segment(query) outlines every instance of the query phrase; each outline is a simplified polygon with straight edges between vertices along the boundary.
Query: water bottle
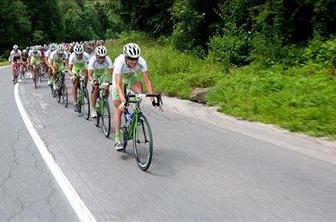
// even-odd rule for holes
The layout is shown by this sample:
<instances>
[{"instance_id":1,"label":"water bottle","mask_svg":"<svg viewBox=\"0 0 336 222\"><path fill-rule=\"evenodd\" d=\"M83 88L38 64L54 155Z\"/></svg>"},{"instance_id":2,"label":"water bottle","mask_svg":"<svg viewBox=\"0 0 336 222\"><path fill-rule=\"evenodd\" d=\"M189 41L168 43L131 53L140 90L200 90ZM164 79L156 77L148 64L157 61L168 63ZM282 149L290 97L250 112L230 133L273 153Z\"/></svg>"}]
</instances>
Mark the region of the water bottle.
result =
<instances>
[{"instance_id":1,"label":"water bottle","mask_svg":"<svg viewBox=\"0 0 336 222\"><path fill-rule=\"evenodd\" d=\"M134 114L127 111L125 115L126 117L127 122L130 123L132 122L133 115Z\"/></svg>"}]
</instances>

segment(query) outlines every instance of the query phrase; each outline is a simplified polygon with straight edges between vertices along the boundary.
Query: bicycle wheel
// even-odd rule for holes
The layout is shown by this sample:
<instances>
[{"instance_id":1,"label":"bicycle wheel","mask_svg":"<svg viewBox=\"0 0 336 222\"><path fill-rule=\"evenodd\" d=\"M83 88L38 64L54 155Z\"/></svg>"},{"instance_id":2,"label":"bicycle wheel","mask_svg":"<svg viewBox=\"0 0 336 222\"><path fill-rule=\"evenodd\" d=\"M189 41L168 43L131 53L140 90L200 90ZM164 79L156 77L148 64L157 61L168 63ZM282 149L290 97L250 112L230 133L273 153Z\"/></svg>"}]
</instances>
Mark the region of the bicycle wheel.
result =
<instances>
[{"instance_id":1,"label":"bicycle wheel","mask_svg":"<svg viewBox=\"0 0 336 222\"><path fill-rule=\"evenodd\" d=\"M83 110L84 116L86 120L89 120L90 116L90 103L88 90L84 87L83 88L83 102L82 100L81 105Z\"/></svg>"},{"instance_id":2,"label":"bicycle wheel","mask_svg":"<svg viewBox=\"0 0 336 222\"><path fill-rule=\"evenodd\" d=\"M101 116L102 127L104 135L109 138L111 126L111 117L109 105L107 98L104 98L103 103L104 101L104 107L103 112Z\"/></svg>"},{"instance_id":3,"label":"bicycle wheel","mask_svg":"<svg viewBox=\"0 0 336 222\"><path fill-rule=\"evenodd\" d=\"M68 94L66 86L64 82L63 83L61 89L61 91L62 101L65 108L69 107L68 106Z\"/></svg>"},{"instance_id":4,"label":"bicycle wheel","mask_svg":"<svg viewBox=\"0 0 336 222\"><path fill-rule=\"evenodd\" d=\"M56 93L54 89L54 85L53 82L50 86L50 90L51 94L54 98L56 97Z\"/></svg>"},{"instance_id":5,"label":"bicycle wheel","mask_svg":"<svg viewBox=\"0 0 336 222\"><path fill-rule=\"evenodd\" d=\"M17 76L15 76L14 79L13 84L14 82L14 86L17 82Z\"/></svg>"},{"instance_id":6,"label":"bicycle wheel","mask_svg":"<svg viewBox=\"0 0 336 222\"><path fill-rule=\"evenodd\" d=\"M36 72L37 71L34 71L33 82L34 80L34 86L36 90L37 88L37 77L38 79Z\"/></svg>"},{"instance_id":7,"label":"bicycle wheel","mask_svg":"<svg viewBox=\"0 0 336 222\"><path fill-rule=\"evenodd\" d=\"M55 87L57 87L55 91L56 91L56 95L57 101L59 104L61 100L61 87L59 86L59 82L54 83L58 85ZM58 79L57 81L59 81Z\"/></svg>"},{"instance_id":8,"label":"bicycle wheel","mask_svg":"<svg viewBox=\"0 0 336 222\"><path fill-rule=\"evenodd\" d=\"M77 97L77 102L78 106L77 108L78 110L78 114L79 112L81 115L82 110L82 105L84 98L83 98L84 96L79 86L77 89L77 95L76 99Z\"/></svg>"},{"instance_id":9,"label":"bicycle wheel","mask_svg":"<svg viewBox=\"0 0 336 222\"><path fill-rule=\"evenodd\" d=\"M149 167L151 163L153 152L153 142L151 128L147 119L143 114L140 114L139 118L138 123L134 128L133 133L133 146L134 152L138 166L141 170L146 171Z\"/></svg>"},{"instance_id":10,"label":"bicycle wheel","mask_svg":"<svg viewBox=\"0 0 336 222\"><path fill-rule=\"evenodd\" d=\"M99 127L100 119L101 116L100 111L100 100L99 97L96 101L96 104L98 104L98 109L96 105L96 108L97 116L95 119L94 117L95 121L95 126L98 127Z\"/></svg>"}]
</instances>

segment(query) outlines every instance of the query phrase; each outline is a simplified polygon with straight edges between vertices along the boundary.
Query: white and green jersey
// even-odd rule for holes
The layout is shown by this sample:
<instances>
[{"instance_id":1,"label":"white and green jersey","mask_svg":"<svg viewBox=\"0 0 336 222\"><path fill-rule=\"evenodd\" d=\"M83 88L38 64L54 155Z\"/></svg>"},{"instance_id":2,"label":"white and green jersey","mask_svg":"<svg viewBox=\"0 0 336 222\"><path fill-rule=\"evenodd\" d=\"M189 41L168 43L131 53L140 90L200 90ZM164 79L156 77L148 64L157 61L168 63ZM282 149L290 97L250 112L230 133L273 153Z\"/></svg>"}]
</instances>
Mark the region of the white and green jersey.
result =
<instances>
[{"instance_id":1,"label":"white and green jersey","mask_svg":"<svg viewBox=\"0 0 336 222\"><path fill-rule=\"evenodd\" d=\"M55 62L53 63L55 63L59 66L59 70L62 71L66 71L66 69L65 65L64 60L68 59L68 55L64 50L64 52L60 54L56 50L51 52L50 57L48 57L49 61L49 63Z\"/></svg>"},{"instance_id":2,"label":"white and green jersey","mask_svg":"<svg viewBox=\"0 0 336 222\"><path fill-rule=\"evenodd\" d=\"M87 65L89 60L89 56L85 51L83 54L81 59L78 59L75 53L74 52L70 55L69 60L69 65L73 65L71 71L74 73L79 74L83 73L84 70L87 69Z\"/></svg>"},{"instance_id":3,"label":"white and green jersey","mask_svg":"<svg viewBox=\"0 0 336 222\"><path fill-rule=\"evenodd\" d=\"M49 56L48 58L54 61L59 61L57 62L63 61L67 59L68 59L68 55L67 52L63 51L65 52L61 54L59 54L56 49L54 52L53 50L50 54L50 58Z\"/></svg>"},{"instance_id":4,"label":"white and green jersey","mask_svg":"<svg viewBox=\"0 0 336 222\"><path fill-rule=\"evenodd\" d=\"M112 81L111 75L108 71L109 69L113 69L113 64L111 59L107 56L106 57L104 62L100 64L98 61L96 56L93 56L89 61L88 70L92 70L94 79L100 80L98 81L101 82L108 82Z\"/></svg>"},{"instance_id":5,"label":"white and green jersey","mask_svg":"<svg viewBox=\"0 0 336 222\"><path fill-rule=\"evenodd\" d=\"M96 57L97 56L93 56L89 61L88 70L92 70L94 71L104 69L104 70L109 69L113 69L113 64L111 59L107 56L106 56L105 60L101 65L98 61Z\"/></svg>"},{"instance_id":6,"label":"white and green jersey","mask_svg":"<svg viewBox=\"0 0 336 222\"><path fill-rule=\"evenodd\" d=\"M120 98L117 90L116 85L115 79L116 75L121 75L123 84L126 85L127 89L131 88L134 82L141 81L140 75L139 72L145 72L148 70L146 61L141 57L139 57L138 63L136 67L132 68L127 65L125 55L121 54L115 60L113 75L112 97L113 100L117 100Z\"/></svg>"},{"instance_id":7,"label":"white and green jersey","mask_svg":"<svg viewBox=\"0 0 336 222\"><path fill-rule=\"evenodd\" d=\"M125 55L121 54L115 60L114 68L113 73L113 83L115 83L115 75L122 75L123 79L128 79L132 77L135 73L141 71L141 72L145 72L148 70L146 61L140 56L138 62L137 66L133 68L127 65Z\"/></svg>"},{"instance_id":8,"label":"white and green jersey","mask_svg":"<svg viewBox=\"0 0 336 222\"><path fill-rule=\"evenodd\" d=\"M30 63L33 65L40 65L41 61L40 60L42 55L40 51L38 51L34 54L35 53L31 52Z\"/></svg>"},{"instance_id":9,"label":"white and green jersey","mask_svg":"<svg viewBox=\"0 0 336 222\"><path fill-rule=\"evenodd\" d=\"M89 60L89 56L90 57L88 53L84 52L82 57L79 61L77 58L76 54L74 52L72 53L71 54L69 58L69 64L72 65L81 64L83 63L88 64Z\"/></svg>"},{"instance_id":10,"label":"white and green jersey","mask_svg":"<svg viewBox=\"0 0 336 222\"><path fill-rule=\"evenodd\" d=\"M45 54L45 56L49 58L50 56L53 51L50 49L48 49ZM56 51L55 49L54 51Z\"/></svg>"}]
</instances>

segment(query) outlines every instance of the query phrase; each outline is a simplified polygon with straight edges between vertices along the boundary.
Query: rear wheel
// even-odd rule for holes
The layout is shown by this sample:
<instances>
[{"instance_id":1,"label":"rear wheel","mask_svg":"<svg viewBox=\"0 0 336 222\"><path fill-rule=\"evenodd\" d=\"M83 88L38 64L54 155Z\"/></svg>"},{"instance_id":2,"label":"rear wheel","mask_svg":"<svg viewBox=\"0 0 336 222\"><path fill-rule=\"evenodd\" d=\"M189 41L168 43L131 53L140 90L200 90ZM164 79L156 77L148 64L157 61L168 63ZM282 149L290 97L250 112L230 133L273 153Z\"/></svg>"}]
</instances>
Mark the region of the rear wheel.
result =
<instances>
[{"instance_id":1,"label":"rear wheel","mask_svg":"<svg viewBox=\"0 0 336 222\"><path fill-rule=\"evenodd\" d=\"M138 123L134 128L133 133L133 146L134 152L138 166L141 170L145 170L144 171L148 169L151 163L153 152L153 142L151 128L147 119L143 114L139 114L139 118Z\"/></svg>"},{"instance_id":2,"label":"rear wheel","mask_svg":"<svg viewBox=\"0 0 336 222\"><path fill-rule=\"evenodd\" d=\"M109 105L107 98L104 98L103 103L104 103L104 107L103 112L101 116L102 126L103 132L106 137L109 137L110 133L111 125L111 117Z\"/></svg>"}]
</instances>

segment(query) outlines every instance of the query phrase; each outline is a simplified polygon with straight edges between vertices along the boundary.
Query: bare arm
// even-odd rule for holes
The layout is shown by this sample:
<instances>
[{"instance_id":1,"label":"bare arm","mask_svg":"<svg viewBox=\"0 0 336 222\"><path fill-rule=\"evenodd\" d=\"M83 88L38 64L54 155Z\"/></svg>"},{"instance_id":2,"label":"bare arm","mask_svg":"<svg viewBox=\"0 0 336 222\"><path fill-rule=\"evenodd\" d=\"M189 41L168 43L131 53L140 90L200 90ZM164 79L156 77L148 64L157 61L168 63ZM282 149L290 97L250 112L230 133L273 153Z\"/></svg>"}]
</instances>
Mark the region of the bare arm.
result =
<instances>
[{"instance_id":1,"label":"bare arm","mask_svg":"<svg viewBox=\"0 0 336 222\"><path fill-rule=\"evenodd\" d=\"M88 69L88 74L90 82L91 81L93 81L93 70Z\"/></svg>"},{"instance_id":2,"label":"bare arm","mask_svg":"<svg viewBox=\"0 0 336 222\"><path fill-rule=\"evenodd\" d=\"M149 77L149 75L148 71L144 71L146 72L143 72L143 76L144 80L148 93L152 94L153 93L153 89L151 81Z\"/></svg>"},{"instance_id":3,"label":"bare arm","mask_svg":"<svg viewBox=\"0 0 336 222\"><path fill-rule=\"evenodd\" d=\"M113 74L115 75L115 79L116 87L118 93L121 100L122 101L126 101L126 100L123 90L122 78L121 74Z\"/></svg>"}]
</instances>

